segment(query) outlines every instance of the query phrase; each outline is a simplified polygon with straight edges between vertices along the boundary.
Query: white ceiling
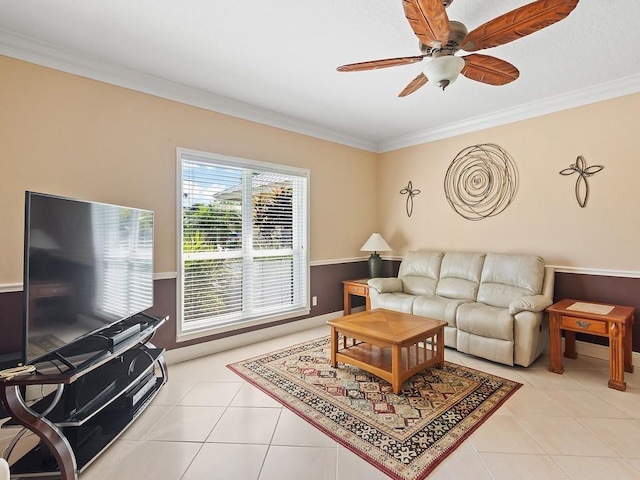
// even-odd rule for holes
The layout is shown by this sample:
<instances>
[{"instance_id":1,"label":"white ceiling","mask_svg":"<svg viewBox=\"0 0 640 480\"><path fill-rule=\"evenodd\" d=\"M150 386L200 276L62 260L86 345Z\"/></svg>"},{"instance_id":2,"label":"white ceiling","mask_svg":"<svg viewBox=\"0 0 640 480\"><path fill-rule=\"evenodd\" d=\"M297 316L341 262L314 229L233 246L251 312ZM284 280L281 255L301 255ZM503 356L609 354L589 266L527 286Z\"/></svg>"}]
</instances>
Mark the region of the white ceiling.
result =
<instances>
[{"instance_id":1,"label":"white ceiling","mask_svg":"<svg viewBox=\"0 0 640 480\"><path fill-rule=\"evenodd\" d=\"M373 71L340 73L335 67L348 63L419 54L416 38L406 21L400 0L0 0L0 53L5 55L271 125L378 152L432 140L640 91L640 0L582 0L571 15L560 22L517 41L481 52L512 62L520 71L520 78L507 86L493 87L461 77L444 92L429 84L403 99L396 96L421 70L421 63ZM457 0L446 10L450 19L464 22L469 30L503 13L529 2L525 0L482 1Z\"/></svg>"}]
</instances>

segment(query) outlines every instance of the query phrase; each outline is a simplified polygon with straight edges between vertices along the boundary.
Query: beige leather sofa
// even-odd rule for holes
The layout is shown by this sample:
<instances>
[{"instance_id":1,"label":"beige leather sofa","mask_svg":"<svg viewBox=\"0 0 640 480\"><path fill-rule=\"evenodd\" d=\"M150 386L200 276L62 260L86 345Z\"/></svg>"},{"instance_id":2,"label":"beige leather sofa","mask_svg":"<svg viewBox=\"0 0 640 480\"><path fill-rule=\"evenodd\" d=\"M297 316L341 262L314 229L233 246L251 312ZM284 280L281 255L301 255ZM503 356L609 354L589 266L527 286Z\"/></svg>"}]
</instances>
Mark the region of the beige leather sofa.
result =
<instances>
[{"instance_id":1,"label":"beige leather sofa","mask_svg":"<svg viewBox=\"0 0 640 480\"><path fill-rule=\"evenodd\" d=\"M544 309L553 303L554 272L551 267L545 267L542 257L531 255L491 253L415 251L407 253L400 266L397 278L377 278L368 280L371 308L383 308L448 321L445 331L445 345L466 353L509 365L529 366L544 350L548 342L548 325Z\"/></svg>"},{"instance_id":2,"label":"beige leather sofa","mask_svg":"<svg viewBox=\"0 0 640 480\"><path fill-rule=\"evenodd\" d=\"M10 478L10 474L9 467L7 461L3 458L0 457L0 480L9 480Z\"/></svg>"}]
</instances>

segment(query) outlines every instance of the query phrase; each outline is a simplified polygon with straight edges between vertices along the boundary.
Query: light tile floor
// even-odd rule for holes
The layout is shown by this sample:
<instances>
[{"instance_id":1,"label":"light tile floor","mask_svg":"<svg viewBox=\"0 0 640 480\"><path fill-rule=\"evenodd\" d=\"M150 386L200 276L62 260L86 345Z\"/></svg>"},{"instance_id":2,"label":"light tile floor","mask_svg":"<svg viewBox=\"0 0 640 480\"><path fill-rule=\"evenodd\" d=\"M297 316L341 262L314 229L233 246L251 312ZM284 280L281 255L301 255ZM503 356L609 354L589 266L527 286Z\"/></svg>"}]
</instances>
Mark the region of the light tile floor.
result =
<instances>
[{"instance_id":1,"label":"light tile floor","mask_svg":"<svg viewBox=\"0 0 640 480\"><path fill-rule=\"evenodd\" d=\"M95 462L81 475L80 480L227 480L325 480L384 479L388 477L311 426L226 368L227 364L328 334L328 327L320 327L170 366L168 383L141 417ZM608 362L592 358L564 359L565 373L560 375L547 372L548 358L544 355L529 368L507 367L446 349L446 360L522 382L524 386L433 472L428 479L484 479L491 480L538 479L613 480L640 479L640 372L625 375L628 391L620 392L607 388Z\"/></svg>"}]
</instances>

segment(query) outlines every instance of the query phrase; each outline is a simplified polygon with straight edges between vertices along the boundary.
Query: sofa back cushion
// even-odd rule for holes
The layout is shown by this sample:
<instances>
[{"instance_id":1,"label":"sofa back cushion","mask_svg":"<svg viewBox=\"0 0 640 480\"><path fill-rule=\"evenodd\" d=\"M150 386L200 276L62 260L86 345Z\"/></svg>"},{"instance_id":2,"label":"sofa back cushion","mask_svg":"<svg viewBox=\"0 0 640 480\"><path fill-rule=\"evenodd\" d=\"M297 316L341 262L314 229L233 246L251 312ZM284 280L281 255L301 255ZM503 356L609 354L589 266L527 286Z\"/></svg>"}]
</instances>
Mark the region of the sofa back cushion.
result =
<instances>
[{"instance_id":1,"label":"sofa back cushion","mask_svg":"<svg viewBox=\"0 0 640 480\"><path fill-rule=\"evenodd\" d=\"M523 296L541 294L544 277L544 261L541 257L532 255L487 253L482 270L481 281L478 291L477 301L486 304L503 308L507 308L511 302Z\"/></svg>"},{"instance_id":2,"label":"sofa back cushion","mask_svg":"<svg viewBox=\"0 0 640 480\"><path fill-rule=\"evenodd\" d=\"M448 252L444 254L442 262L439 279L436 290L436 295L453 299L461 299L475 301L477 297L484 262L485 258L485 254L475 253L453 252Z\"/></svg>"},{"instance_id":3,"label":"sofa back cushion","mask_svg":"<svg viewBox=\"0 0 640 480\"><path fill-rule=\"evenodd\" d=\"M413 251L406 254L399 268L398 277L402 280L404 293L415 295L432 295L435 293L443 257L443 252L417 251Z\"/></svg>"}]
</instances>

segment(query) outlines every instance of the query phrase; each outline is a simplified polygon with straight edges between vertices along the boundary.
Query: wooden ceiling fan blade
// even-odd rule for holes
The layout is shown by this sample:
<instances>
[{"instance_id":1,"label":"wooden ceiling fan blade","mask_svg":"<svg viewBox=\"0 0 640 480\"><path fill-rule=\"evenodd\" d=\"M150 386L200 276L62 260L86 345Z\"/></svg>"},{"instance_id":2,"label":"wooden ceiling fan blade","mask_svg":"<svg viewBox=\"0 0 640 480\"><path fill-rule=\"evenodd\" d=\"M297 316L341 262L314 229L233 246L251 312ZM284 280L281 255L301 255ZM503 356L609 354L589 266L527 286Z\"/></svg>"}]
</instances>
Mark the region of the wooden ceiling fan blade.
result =
<instances>
[{"instance_id":1,"label":"wooden ceiling fan blade","mask_svg":"<svg viewBox=\"0 0 640 480\"><path fill-rule=\"evenodd\" d=\"M343 65L336 69L341 72L360 71L370 70L405 65L415 63L423 60L424 55L420 55L416 56L402 57L369 61Z\"/></svg>"},{"instance_id":2,"label":"wooden ceiling fan blade","mask_svg":"<svg viewBox=\"0 0 640 480\"><path fill-rule=\"evenodd\" d=\"M490 85L500 86L510 83L519 77L519 72L517 68L511 64L503 60L490 56L478 54L472 54L461 57L465 60L465 65L460 73L470 79Z\"/></svg>"},{"instance_id":3,"label":"wooden ceiling fan blade","mask_svg":"<svg viewBox=\"0 0 640 480\"><path fill-rule=\"evenodd\" d=\"M553 24L567 17L577 5L579 0L538 0L500 16L484 24L470 32L462 43L461 49L467 51L475 51L505 44L535 32Z\"/></svg>"},{"instance_id":4,"label":"wooden ceiling fan blade","mask_svg":"<svg viewBox=\"0 0 640 480\"><path fill-rule=\"evenodd\" d=\"M408 95L414 92L423 86L428 82L428 78L422 73L421 73L413 79L399 94L398 97L403 97Z\"/></svg>"},{"instance_id":5,"label":"wooden ceiling fan blade","mask_svg":"<svg viewBox=\"0 0 640 480\"><path fill-rule=\"evenodd\" d=\"M434 48L438 48L447 44L449 35L449 20L445 8L441 0L403 0L403 6L406 17L412 29L420 41L425 45Z\"/></svg>"}]
</instances>

